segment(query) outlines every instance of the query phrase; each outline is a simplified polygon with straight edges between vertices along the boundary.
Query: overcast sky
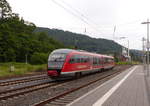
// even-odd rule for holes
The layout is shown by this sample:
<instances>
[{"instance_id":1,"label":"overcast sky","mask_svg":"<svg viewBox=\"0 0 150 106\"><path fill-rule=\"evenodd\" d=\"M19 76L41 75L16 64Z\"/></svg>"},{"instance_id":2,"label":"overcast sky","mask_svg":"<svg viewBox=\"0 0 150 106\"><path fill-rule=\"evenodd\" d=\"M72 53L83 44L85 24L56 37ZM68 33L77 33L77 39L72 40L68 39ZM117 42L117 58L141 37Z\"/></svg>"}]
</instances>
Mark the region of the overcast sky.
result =
<instances>
[{"instance_id":1,"label":"overcast sky","mask_svg":"<svg viewBox=\"0 0 150 106\"><path fill-rule=\"evenodd\" d=\"M147 21L147 18L150 18L150 0L7 0L12 8L13 12L17 13L27 21L33 22L37 26L41 27L56 28L64 30L72 31L73 32L85 34L92 37L98 38L113 39L114 26L116 26L115 34L115 38L122 37L127 37L126 39L122 39L122 40L115 39L115 41L127 47L127 40L129 40L131 49L139 49L139 51L142 47L142 40L141 42L142 37L146 37L146 25L142 25L141 22ZM85 30L86 27L86 32Z\"/></svg>"}]
</instances>

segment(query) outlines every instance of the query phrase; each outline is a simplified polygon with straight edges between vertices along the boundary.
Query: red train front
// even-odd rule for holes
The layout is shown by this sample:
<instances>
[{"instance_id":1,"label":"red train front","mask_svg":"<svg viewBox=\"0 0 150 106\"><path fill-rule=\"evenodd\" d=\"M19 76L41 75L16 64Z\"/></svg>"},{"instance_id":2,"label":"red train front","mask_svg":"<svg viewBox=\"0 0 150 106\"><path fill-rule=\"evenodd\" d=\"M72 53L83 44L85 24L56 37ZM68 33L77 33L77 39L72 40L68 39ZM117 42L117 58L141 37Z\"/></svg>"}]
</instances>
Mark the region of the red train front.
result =
<instances>
[{"instance_id":1,"label":"red train front","mask_svg":"<svg viewBox=\"0 0 150 106\"><path fill-rule=\"evenodd\" d=\"M53 78L64 77L68 76L81 75L81 73L89 72L98 71L102 69L111 68L113 68L115 64L114 65L114 61L113 57L109 56L102 55L93 53L85 52L86 51L81 51L69 49L58 49L54 51L50 54L48 61L48 68L47 72L49 76Z\"/></svg>"}]
</instances>

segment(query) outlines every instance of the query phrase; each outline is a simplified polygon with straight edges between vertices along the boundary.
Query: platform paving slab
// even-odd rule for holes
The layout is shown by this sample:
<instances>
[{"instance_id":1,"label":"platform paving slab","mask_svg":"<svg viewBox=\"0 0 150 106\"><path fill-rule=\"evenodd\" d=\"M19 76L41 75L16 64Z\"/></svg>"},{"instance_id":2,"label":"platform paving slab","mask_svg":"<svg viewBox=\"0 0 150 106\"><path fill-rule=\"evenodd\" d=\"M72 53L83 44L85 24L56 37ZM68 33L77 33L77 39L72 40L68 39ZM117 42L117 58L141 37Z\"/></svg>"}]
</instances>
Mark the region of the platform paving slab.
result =
<instances>
[{"instance_id":1,"label":"platform paving slab","mask_svg":"<svg viewBox=\"0 0 150 106\"><path fill-rule=\"evenodd\" d=\"M121 73L115 77L108 81L91 91L79 98L75 100L71 103L66 106L150 106L149 99L150 101L150 76L147 76L147 70L142 70L144 69L142 65L136 65L138 66L134 66Z\"/></svg>"}]
</instances>

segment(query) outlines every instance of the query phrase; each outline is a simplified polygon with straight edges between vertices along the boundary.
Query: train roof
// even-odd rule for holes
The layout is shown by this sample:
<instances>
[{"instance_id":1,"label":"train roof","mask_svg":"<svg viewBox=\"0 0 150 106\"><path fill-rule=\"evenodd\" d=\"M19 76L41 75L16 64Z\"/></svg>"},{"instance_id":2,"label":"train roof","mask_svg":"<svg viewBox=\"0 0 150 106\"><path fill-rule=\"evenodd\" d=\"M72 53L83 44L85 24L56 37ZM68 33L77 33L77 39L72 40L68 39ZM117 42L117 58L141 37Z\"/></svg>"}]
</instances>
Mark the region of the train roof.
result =
<instances>
[{"instance_id":1,"label":"train roof","mask_svg":"<svg viewBox=\"0 0 150 106\"><path fill-rule=\"evenodd\" d=\"M94 55L93 54L101 56L108 58L114 58L111 56L109 56L95 53L88 52L83 50L79 50L69 49L57 49L52 52L53 53L68 53L66 54L73 52L79 52L79 53L83 52L90 55Z\"/></svg>"},{"instance_id":2,"label":"train roof","mask_svg":"<svg viewBox=\"0 0 150 106\"><path fill-rule=\"evenodd\" d=\"M103 57L110 58L115 58L113 56L103 55L102 54Z\"/></svg>"},{"instance_id":3,"label":"train roof","mask_svg":"<svg viewBox=\"0 0 150 106\"><path fill-rule=\"evenodd\" d=\"M77 50L69 49L57 49L52 52L53 53L69 53Z\"/></svg>"}]
</instances>

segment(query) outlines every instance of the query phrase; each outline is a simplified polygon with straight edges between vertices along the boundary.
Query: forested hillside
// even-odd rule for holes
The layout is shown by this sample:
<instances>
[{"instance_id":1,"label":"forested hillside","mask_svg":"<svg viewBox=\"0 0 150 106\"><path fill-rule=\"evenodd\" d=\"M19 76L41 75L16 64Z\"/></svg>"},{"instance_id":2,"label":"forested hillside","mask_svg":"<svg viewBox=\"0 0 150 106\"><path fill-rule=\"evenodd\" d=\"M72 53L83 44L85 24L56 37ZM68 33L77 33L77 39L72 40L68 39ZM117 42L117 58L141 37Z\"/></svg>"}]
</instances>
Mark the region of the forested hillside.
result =
<instances>
[{"instance_id":1,"label":"forested hillside","mask_svg":"<svg viewBox=\"0 0 150 106\"><path fill-rule=\"evenodd\" d=\"M25 20L21 18L17 15L19 14L12 13L11 7L9 5L6 0L1 0L0 3L0 10L2 10L0 19L0 62L25 62L27 58L29 62L35 64L47 63L47 57L50 52L55 49L65 47L65 46L52 38L50 38L47 34L43 33L33 33L33 32L36 28L36 26L32 23L24 21Z\"/></svg>"},{"instance_id":2,"label":"forested hillside","mask_svg":"<svg viewBox=\"0 0 150 106\"><path fill-rule=\"evenodd\" d=\"M46 33L51 37L58 40L59 41L63 43L63 44L69 46L67 45L75 47L76 45L77 49L79 49L86 50L92 52L100 53L105 54L109 54L113 55L117 58L121 55L122 51L122 46L115 42L111 40L103 39L99 38L99 39L89 37L89 36L81 34L74 33L67 31L60 30L56 29L52 29L40 27L36 28L35 32L44 32ZM137 61L142 61L141 59L142 55L142 51L138 50L134 50L130 49L130 55L132 59L132 60Z\"/></svg>"},{"instance_id":3,"label":"forested hillside","mask_svg":"<svg viewBox=\"0 0 150 106\"><path fill-rule=\"evenodd\" d=\"M121 50L122 46L115 42L111 40L101 39L92 38L88 36L80 34L70 32L56 29L43 28L39 27L37 28L36 28L35 32L45 32L51 37L58 40L67 46L69 45L70 47L70 45L75 46L77 46L78 49L81 49L86 50L92 52L102 53L107 54L112 54L117 53L117 54L121 53Z\"/></svg>"}]
</instances>

